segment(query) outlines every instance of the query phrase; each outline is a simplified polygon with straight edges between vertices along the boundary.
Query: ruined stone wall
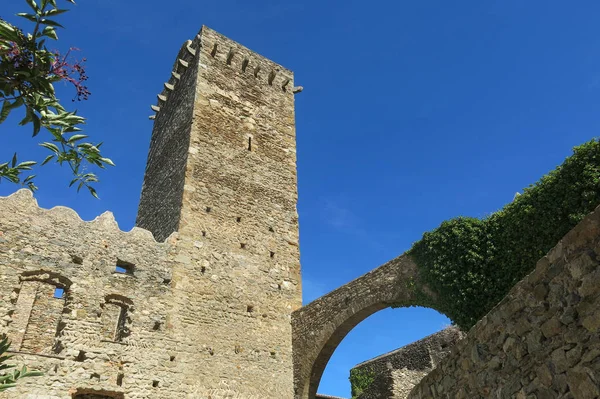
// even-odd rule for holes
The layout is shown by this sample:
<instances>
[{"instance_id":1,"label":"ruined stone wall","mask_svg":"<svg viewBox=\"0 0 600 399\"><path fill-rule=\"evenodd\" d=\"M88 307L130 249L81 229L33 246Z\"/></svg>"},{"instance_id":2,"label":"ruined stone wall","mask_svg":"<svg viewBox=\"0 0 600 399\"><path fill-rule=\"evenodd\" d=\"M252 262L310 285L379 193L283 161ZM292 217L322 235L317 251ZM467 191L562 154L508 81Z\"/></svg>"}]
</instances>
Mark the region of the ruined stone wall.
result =
<instances>
[{"instance_id":1,"label":"ruined stone wall","mask_svg":"<svg viewBox=\"0 0 600 399\"><path fill-rule=\"evenodd\" d=\"M185 397L185 386L179 386L177 375L182 368L191 367L193 363L186 364L185 352L190 352L190 348L180 347L174 343L169 313L171 306L169 244L157 244L149 232L136 228L128 233L120 231L112 215L107 213L90 222L83 222L74 211L61 207L45 210L39 208L29 191L23 190L0 200L0 333L6 333L12 341L11 350L16 353L13 362L44 371L45 376L21 380L16 389L0 394L0 398L33 397L28 395L42 395L46 398L71 398L74 393L83 390L112 393L146 398ZM115 336L119 315L110 311L109 304L113 300L127 305L123 336ZM116 273L116 267L122 261L132 266L132 274Z\"/></svg>"},{"instance_id":2,"label":"ruined stone wall","mask_svg":"<svg viewBox=\"0 0 600 399\"><path fill-rule=\"evenodd\" d=\"M39 209L26 191L0 201L0 296L0 316L18 354L15 360L43 370L46 376L27 380L4 397L27 397L32 394L45 394L47 398L98 397L153 398L207 398L284 399L293 397L291 312L301 306L298 236L294 114L291 72L205 27L195 39L184 43L164 92L160 94L137 224L147 227L163 243L157 243L148 231L136 228L130 233L120 232L111 216L105 215L90 223L82 222L73 211L61 207L48 211ZM118 265L126 273L114 273Z\"/></svg>"},{"instance_id":3,"label":"ruined stone wall","mask_svg":"<svg viewBox=\"0 0 600 399\"><path fill-rule=\"evenodd\" d=\"M314 399L323 373L330 358L339 344L350 331L362 321L377 311L393 306L425 306L434 307L435 302L431 297L431 292L426 286L419 283L418 269L410 256L404 254L323 296L296 311L292 315L295 394L295 399ZM420 289L429 297L415 295L414 284L419 284Z\"/></svg>"},{"instance_id":4,"label":"ruined stone wall","mask_svg":"<svg viewBox=\"0 0 600 399\"><path fill-rule=\"evenodd\" d=\"M444 360L414 388L409 398L463 398L486 397L511 398L595 398L600 396L600 240L600 208L597 208L564 237L537 265L535 271L516 285L503 300L470 330L466 338L458 343Z\"/></svg>"},{"instance_id":5,"label":"ruined stone wall","mask_svg":"<svg viewBox=\"0 0 600 399\"><path fill-rule=\"evenodd\" d=\"M464 335L457 327L450 327L396 350L359 364L352 369L351 374L356 373L366 375L374 375L376 379L357 397L361 399L405 399L414 386L426 375L449 353L451 349Z\"/></svg>"}]
</instances>

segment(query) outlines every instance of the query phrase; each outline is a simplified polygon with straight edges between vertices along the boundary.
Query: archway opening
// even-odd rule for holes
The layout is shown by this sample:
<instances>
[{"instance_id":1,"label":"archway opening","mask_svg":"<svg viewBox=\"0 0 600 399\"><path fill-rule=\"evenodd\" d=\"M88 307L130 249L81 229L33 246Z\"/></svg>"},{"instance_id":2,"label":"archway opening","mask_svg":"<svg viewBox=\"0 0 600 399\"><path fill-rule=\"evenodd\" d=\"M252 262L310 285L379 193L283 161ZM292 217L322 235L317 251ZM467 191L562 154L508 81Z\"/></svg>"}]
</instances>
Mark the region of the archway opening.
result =
<instances>
[{"instance_id":1,"label":"archway opening","mask_svg":"<svg viewBox=\"0 0 600 399\"><path fill-rule=\"evenodd\" d=\"M348 333L338 345L326 366L317 389L317 393L344 398L351 398L350 370L359 364L389 353L440 331L451 325L451 321L444 315L433 309L421 307L408 307L404 308L386 308L371 315L362 321Z\"/></svg>"}]
</instances>

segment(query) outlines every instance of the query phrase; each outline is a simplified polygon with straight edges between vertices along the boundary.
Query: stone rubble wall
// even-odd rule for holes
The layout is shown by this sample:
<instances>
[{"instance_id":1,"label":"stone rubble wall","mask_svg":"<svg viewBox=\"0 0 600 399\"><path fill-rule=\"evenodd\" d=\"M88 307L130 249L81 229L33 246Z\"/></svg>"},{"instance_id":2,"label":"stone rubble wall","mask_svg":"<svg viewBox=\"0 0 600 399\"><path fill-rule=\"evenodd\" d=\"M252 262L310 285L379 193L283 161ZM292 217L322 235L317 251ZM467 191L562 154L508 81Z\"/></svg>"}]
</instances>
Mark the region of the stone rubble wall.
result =
<instances>
[{"instance_id":1,"label":"stone rubble wall","mask_svg":"<svg viewBox=\"0 0 600 399\"><path fill-rule=\"evenodd\" d=\"M12 341L13 363L43 371L45 376L23 379L15 388L0 394L0 398L68 398L83 389L93 392L107 392L132 398L162 398L170 396L170 391L185 398L187 386L178 378L179 370L193 366L186 363L186 354L191 348L181 347L174 342L169 320L171 305L169 243L157 243L148 231L136 228L127 233L119 230L112 214L106 213L90 222L83 222L73 210L62 207L46 210L39 208L29 191L21 190L11 196L0 198L0 333L6 333ZM103 337L104 319L109 312L105 304L113 295L129 300L128 318L129 336L120 341ZM115 273L117 261L126 261L136 266L132 275ZM64 289L63 298L54 298L56 288ZM113 316L109 321L114 329L117 321Z\"/></svg>"},{"instance_id":2,"label":"stone rubble wall","mask_svg":"<svg viewBox=\"0 0 600 399\"><path fill-rule=\"evenodd\" d=\"M591 399L600 397L600 206L574 228L544 257L539 261L534 271L514 287L504 299L469 331L466 338L459 342L445 359L414 388L409 397L413 399L438 398L474 398L481 397L529 399L534 398L558 398Z\"/></svg>"},{"instance_id":3,"label":"stone rubble wall","mask_svg":"<svg viewBox=\"0 0 600 399\"><path fill-rule=\"evenodd\" d=\"M414 386L428 373L449 353L451 349L464 335L457 327L449 327L441 331L398 349L357 365L352 369L363 374L375 374L375 379L371 385L358 396L358 399L405 399Z\"/></svg>"},{"instance_id":4,"label":"stone rubble wall","mask_svg":"<svg viewBox=\"0 0 600 399\"><path fill-rule=\"evenodd\" d=\"M73 397L235 399L292 399L293 379L291 312L301 307L301 292L298 231L293 73L210 29L203 27L199 35L182 46L170 78L153 109L157 112L138 217L138 226L129 233L120 232L110 213L85 223L69 208L40 209L26 190L0 200L0 310L1 330L11 336L17 356L14 361L44 371L45 376L26 380L0 398L26 398L65 399ZM116 265L130 272L116 273ZM57 296L57 289L64 290L64 296Z\"/></svg>"}]
</instances>

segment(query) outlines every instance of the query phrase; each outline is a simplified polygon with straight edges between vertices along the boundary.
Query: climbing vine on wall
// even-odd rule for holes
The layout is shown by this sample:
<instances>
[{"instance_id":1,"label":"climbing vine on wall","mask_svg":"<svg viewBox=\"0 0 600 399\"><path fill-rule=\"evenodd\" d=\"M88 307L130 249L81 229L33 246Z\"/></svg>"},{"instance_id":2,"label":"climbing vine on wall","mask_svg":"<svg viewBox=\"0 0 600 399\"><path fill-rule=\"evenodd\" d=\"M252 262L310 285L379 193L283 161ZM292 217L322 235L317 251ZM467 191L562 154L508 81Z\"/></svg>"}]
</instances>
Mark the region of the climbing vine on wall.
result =
<instances>
[{"instance_id":1,"label":"climbing vine on wall","mask_svg":"<svg viewBox=\"0 0 600 399\"><path fill-rule=\"evenodd\" d=\"M351 390L352 398L356 398L374 382L375 374L372 370L359 368L360 369L351 369L349 378L351 385Z\"/></svg>"},{"instance_id":2,"label":"climbing vine on wall","mask_svg":"<svg viewBox=\"0 0 600 399\"><path fill-rule=\"evenodd\" d=\"M533 270L538 260L542 257L571 229L587 214L600 204L600 142L595 139L573 149L574 153L561 165L528 188L512 202L499 211L483 219L461 217L443 222L438 228L425 234L421 240L414 244L410 252L417 264L423 281L437 294L436 309L444 313L463 329L469 329L506 295L512 286Z\"/></svg>"}]
</instances>

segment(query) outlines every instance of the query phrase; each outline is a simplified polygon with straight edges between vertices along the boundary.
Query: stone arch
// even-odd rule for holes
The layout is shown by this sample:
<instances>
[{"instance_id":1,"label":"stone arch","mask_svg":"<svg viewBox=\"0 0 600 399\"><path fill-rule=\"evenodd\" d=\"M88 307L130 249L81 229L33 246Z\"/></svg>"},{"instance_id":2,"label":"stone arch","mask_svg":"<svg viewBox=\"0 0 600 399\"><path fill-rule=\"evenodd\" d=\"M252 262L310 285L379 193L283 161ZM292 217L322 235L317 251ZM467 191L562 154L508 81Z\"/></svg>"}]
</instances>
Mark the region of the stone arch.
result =
<instances>
[{"instance_id":1,"label":"stone arch","mask_svg":"<svg viewBox=\"0 0 600 399\"><path fill-rule=\"evenodd\" d=\"M102 326L101 331L102 339L115 342L119 342L130 335L130 323L131 325L130 315L133 310L133 301L127 297L117 294L110 294L105 297L105 302L101 306L102 310L101 317Z\"/></svg>"},{"instance_id":2,"label":"stone arch","mask_svg":"<svg viewBox=\"0 0 600 399\"><path fill-rule=\"evenodd\" d=\"M417 266L408 255L402 255L301 308L292 314L294 378L295 399L314 399L323 373L331 356L344 337L357 325L369 316L378 311L391 306L423 306L435 309L435 297L427 287L420 286L421 291L427 294L428 299L418 299L412 284L419 281Z\"/></svg>"},{"instance_id":3,"label":"stone arch","mask_svg":"<svg viewBox=\"0 0 600 399\"><path fill-rule=\"evenodd\" d=\"M50 354L59 353L62 349L60 337L65 326L62 315L68 311L67 304L68 290L72 284L71 280L55 272L40 269L36 270L23 272L19 277L20 285L11 318L12 323L8 332L12 342L12 347L18 351L37 354ZM56 296L56 289L60 289L60 296Z\"/></svg>"},{"instance_id":4,"label":"stone arch","mask_svg":"<svg viewBox=\"0 0 600 399\"><path fill-rule=\"evenodd\" d=\"M124 394L121 392L116 392L112 391L89 389L86 388L82 389L77 389L72 395L72 399L124 399Z\"/></svg>"}]
</instances>

